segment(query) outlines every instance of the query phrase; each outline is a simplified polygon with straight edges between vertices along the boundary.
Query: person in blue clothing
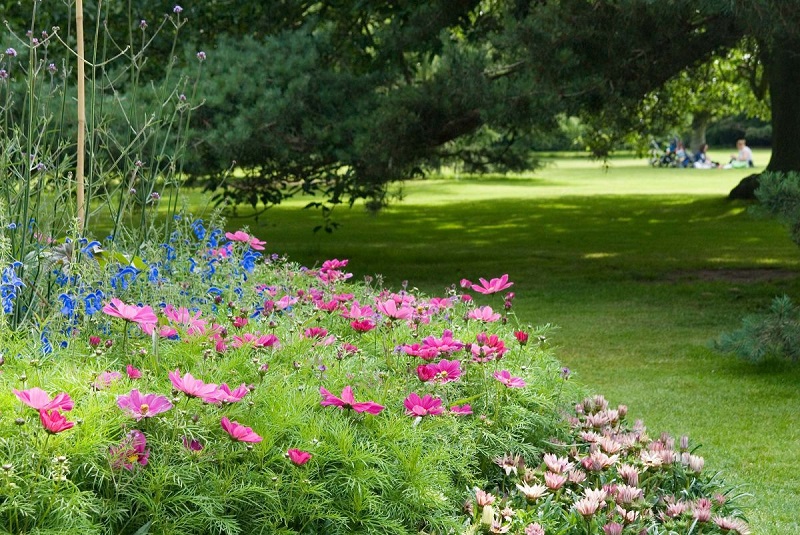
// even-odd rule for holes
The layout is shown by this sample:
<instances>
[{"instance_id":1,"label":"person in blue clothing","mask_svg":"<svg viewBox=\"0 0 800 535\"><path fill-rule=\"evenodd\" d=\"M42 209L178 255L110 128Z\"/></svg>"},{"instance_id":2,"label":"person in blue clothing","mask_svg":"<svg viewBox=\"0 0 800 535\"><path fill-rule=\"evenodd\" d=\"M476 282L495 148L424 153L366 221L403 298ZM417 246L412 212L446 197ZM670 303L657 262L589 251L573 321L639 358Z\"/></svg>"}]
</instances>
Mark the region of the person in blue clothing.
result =
<instances>
[{"instance_id":1,"label":"person in blue clothing","mask_svg":"<svg viewBox=\"0 0 800 535\"><path fill-rule=\"evenodd\" d=\"M718 163L711 161L707 153L708 148L708 144L702 144L697 151L694 156L693 161L693 168L705 169L714 168L720 167Z\"/></svg>"}]
</instances>

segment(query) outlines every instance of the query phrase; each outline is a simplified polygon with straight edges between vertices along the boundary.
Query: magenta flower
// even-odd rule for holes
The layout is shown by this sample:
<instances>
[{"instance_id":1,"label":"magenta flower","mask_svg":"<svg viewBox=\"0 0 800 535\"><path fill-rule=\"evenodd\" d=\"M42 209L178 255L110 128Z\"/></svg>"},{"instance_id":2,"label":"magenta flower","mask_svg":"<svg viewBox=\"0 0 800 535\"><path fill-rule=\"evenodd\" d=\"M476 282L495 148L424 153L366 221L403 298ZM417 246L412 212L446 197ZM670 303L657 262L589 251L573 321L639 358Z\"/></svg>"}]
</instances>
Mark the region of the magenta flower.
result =
<instances>
[{"instance_id":1,"label":"magenta flower","mask_svg":"<svg viewBox=\"0 0 800 535\"><path fill-rule=\"evenodd\" d=\"M464 348L464 343L453 338L453 333L449 330L444 330L441 338L437 338L432 336L426 337L421 344L426 348L435 349L439 355L444 354L452 354Z\"/></svg>"},{"instance_id":2,"label":"magenta flower","mask_svg":"<svg viewBox=\"0 0 800 535\"><path fill-rule=\"evenodd\" d=\"M421 358L425 360L432 360L439 354L439 350L434 347L425 346L424 344L414 343L416 344L406 344L400 347L407 355Z\"/></svg>"},{"instance_id":3,"label":"magenta flower","mask_svg":"<svg viewBox=\"0 0 800 535\"><path fill-rule=\"evenodd\" d=\"M76 424L73 422L67 421L60 411L55 409L50 410L40 409L39 411L40 421L47 432L51 434L55 434L72 428Z\"/></svg>"},{"instance_id":4,"label":"magenta flower","mask_svg":"<svg viewBox=\"0 0 800 535\"><path fill-rule=\"evenodd\" d=\"M236 441L254 443L262 442L263 438L254 432L251 427L246 427L234 421L230 421L226 416L221 419L221 426L230 436L232 440Z\"/></svg>"},{"instance_id":5,"label":"magenta flower","mask_svg":"<svg viewBox=\"0 0 800 535\"><path fill-rule=\"evenodd\" d=\"M416 416L420 417L428 415L440 415L443 411L442 400L427 394L421 399L417 393L413 392L404 400L404 404L407 410L405 414L412 416Z\"/></svg>"},{"instance_id":6,"label":"magenta flower","mask_svg":"<svg viewBox=\"0 0 800 535\"><path fill-rule=\"evenodd\" d=\"M126 367L126 372L128 377L133 380L138 379L142 377L142 375L141 371L130 364L129 363Z\"/></svg>"},{"instance_id":7,"label":"magenta flower","mask_svg":"<svg viewBox=\"0 0 800 535\"><path fill-rule=\"evenodd\" d=\"M172 404L166 397L154 393L143 395L137 389L133 389L128 395L122 395L118 396L117 401L118 406L130 416L139 421L143 418L148 418L164 412L172 408Z\"/></svg>"},{"instance_id":8,"label":"magenta flower","mask_svg":"<svg viewBox=\"0 0 800 535\"><path fill-rule=\"evenodd\" d=\"M508 274L504 274L499 278L493 278L489 281L483 278L479 278L480 284L472 284L471 289L479 293L487 295L496 293L506 289L513 285L513 283L508 282Z\"/></svg>"},{"instance_id":9,"label":"magenta flower","mask_svg":"<svg viewBox=\"0 0 800 535\"><path fill-rule=\"evenodd\" d=\"M207 384L200 380L195 378L188 372L181 378L180 372L177 368L174 372L169 372L169 377L172 384L175 389L182 392L190 397L197 397L212 403L220 401L217 399L218 388L216 384Z\"/></svg>"},{"instance_id":10,"label":"magenta flower","mask_svg":"<svg viewBox=\"0 0 800 535\"><path fill-rule=\"evenodd\" d=\"M280 348L279 339L273 334L268 334L264 335L258 332L254 333L244 333L240 336L234 334L231 346L235 348L240 348L244 346L249 345L253 347L262 349L272 347L276 349Z\"/></svg>"},{"instance_id":11,"label":"magenta flower","mask_svg":"<svg viewBox=\"0 0 800 535\"><path fill-rule=\"evenodd\" d=\"M467 315L468 319L476 320L484 322L493 322L498 321L501 317L500 313L495 313L490 306L485 306L483 307L479 307L470 311Z\"/></svg>"},{"instance_id":12,"label":"magenta flower","mask_svg":"<svg viewBox=\"0 0 800 535\"><path fill-rule=\"evenodd\" d=\"M359 320L353 320L350 324L353 329L357 332L362 333L367 332L374 329L377 325L370 319L363 319Z\"/></svg>"},{"instance_id":13,"label":"magenta flower","mask_svg":"<svg viewBox=\"0 0 800 535\"><path fill-rule=\"evenodd\" d=\"M473 414L470 404L465 404L460 406L456 405L450 407L450 413L458 416L465 415L469 415Z\"/></svg>"},{"instance_id":14,"label":"magenta flower","mask_svg":"<svg viewBox=\"0 0 800 535\"><path fill-rule=\"evenodd\" d=\"M342 317L354 320L361 320L371 318L374 314L372 307L368 305L361 307L358 301L355 301L351 304L350 308L342 312Z\"/></svg>"},{"instance_id":15,"label":"magenta flower","mask_svg":"<svg viewBox=\"0 0 800 535\"><path fill-rule=\"evenodd\" d=\"M141 325L157 323L157 317L150 306L143 306L129 305L114 297L110 302L103 307L102 311L107 315L118 318Z\"/></svg>"},{"instance_id":16,"label":"magenta flower","mask_svg":"<svg viewBox=\"0 0 800 535\"><path fill-rule=\"evenodd\" d=\"M320 327L312 327L304 330L304 337L310 339L315 339L313 338L321 339L326 337L328 333L327 329Z\"/></svg>"},{"instance_id":17,"label":"magenta flower","mask_svg":"<svg viewBox=\"0 0 800 535\"><path fill-rule=\"evenodd\" d=\"M287 451L287 455L291 462L296 465L301 466L307 463L312 457L310 453L305 451L293 448Z\"/></svg>"},{"instance_id":18,"label":"magenta flower","mask_svg":"<svg viewBox=\"0 0 800 535\"><path fill-rule=\"evenodd\" d=\"M37 387L32 388L24 391L12 390L17 397L25 404L37 410L50 410L54 409L66 411L72 410L74 404L70 397L67 393L59 393L55 398L51 400L47 392Z\"/></svg>"},{"instance_id":19,"label":"magenta flower","mask_svg":"<svg viewBox=\"0 0 800 535\"><path fill-rule=\"evenodd\" d=\"M527 385L521 377L512 377L508 370L501 370L493 373L493 377L501 383L507 387L512 388L522 388Z\"/></svg>"},{"instance_id":20,"label":"magenta flower","mask_svg":"<svg viewBox=\"0 0 800 535\"><path fill-rule=\"evenodd\" d=\"M526 345L529 339L529 335L527 332L523 331L515 331L513 334L521 346L522 346Z\"/></svg>"},{"instance_id":21,"label":"magenta flower","mask_svg":"<svg viewBox=\"0 0 800 535\"><path fill-rule=\"evenodd\" d=\"M237 231L233 233L228 232L224 235L228 240L233 241L245 243L249 245L252 249L257 250L264 250L264 246L266 242L258 239L241 230L237 230Z\"/></svg>"},{"instance_id":22,"label":"magenta flower","mask_svg":"<svg viewBox=\"0 0 800 535\"><path fill-rule=\"evenodd\" d=\"M244 382L232 392L230 388L226 383L220 384L216 397L219 401L227 403L232 403L240 401L249 391L247 386Z\"/></svg>"},{"instance_id":23,"label":"magenta flower","mask_svg":"<svg viewBox=\"0 0 800 535\"><path fill-rule=\"evenodd\" d=\"M455 360L450 361L445 359L435 364L422 365L417 367L417 376L424 382L432 380L436 383L443 384L449 382L458 380L462 373L459 361Z\"/></svg>"},{"instance_id":24,"label":"magenta flower","mask_svg":"<svg viewBox=\"0 0 800 535\"><path fill-rule=\"evenodd\" d=\"M188 439L185 435L182 439L183 446L192 452L196 452L203 451L204 447L198 440L194 439Z\"/></svg>"},{"instance_id":25,"label":"magenta flower","mask_svg":"<svg viewBox=\"0 0 800 535\"><path fill-rule=\"evenodd\" d=\"M323 406L336 406L345 409L351 409L358 413L367 412L375 415L381 412L385 408L373 401L361 402L355 402L351 386L347 385L343 390L340 398L333 395L323 387L320 387L320 393L323 397L320 404Z\"/></svg>"},{"instance_id":26,"label":"magenta flower","mask_svg":"<svg viewBox=\"0 0 800 535\"><path fill-rule=\"evenodd\" d=\"M164 308L164 315L172 322L187 328L187 334L191 335L205 333L207 326L207 321L200 318L201 312L197 310L194 314L184 307L176 308L170 304Z\"/></svg>"},{"instance_id":27,"label":"magenta flower","mask_svg":"<svg viewBox=\"0 0 800 535\"><path fill-rule=\"evenodd\" d=\"M484 363L493 360L500 360L508 350L505 346L504 342L495 334L488 335L485 333L479 333L476 337L476 343L470 344L470 350L473 356L473 361Z\"/></svg>"},{"instance_id":28,"label":"magenta flower","mask_svg":"<svg viewBox=\"0 0 800 535\"><path fill-rule=\"evenodd\" d=\"M142 466L147 465L150 452L146 446L147 444L145 435L140 431L135 429L130 431L120 444L119 446L110 448L110 455L112 458L112 466L115 468L124 468L132 471L136 463Z\"/></svg>"},{"instance_id":29,"label":"magenta flower","mask_svg":"<svg viewBox=\"0 0 800 535\"><path fill-rule=\"evenodd\" d=\"M385 316L393 320L411 319L413 315L413 309L409 306L402 305L398 307L397 303L394 299L390 299L384 302L377 302L376 307L379 312Z\"/></svg>"}]
</instances>

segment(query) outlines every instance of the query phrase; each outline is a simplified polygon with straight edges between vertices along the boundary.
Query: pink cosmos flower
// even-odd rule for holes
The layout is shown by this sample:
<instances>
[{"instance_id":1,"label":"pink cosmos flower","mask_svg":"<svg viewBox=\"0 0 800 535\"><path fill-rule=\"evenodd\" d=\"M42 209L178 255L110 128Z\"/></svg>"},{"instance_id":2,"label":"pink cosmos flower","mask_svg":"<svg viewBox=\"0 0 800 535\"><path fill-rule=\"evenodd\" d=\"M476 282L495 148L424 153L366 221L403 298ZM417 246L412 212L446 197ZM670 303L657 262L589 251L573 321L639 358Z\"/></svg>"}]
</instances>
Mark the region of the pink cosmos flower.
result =
<instances>
[{"instance_id":1,"label":"pink cosmos flower","mask_svg":"<svg viewBox=\"0 0 800 535\"><path fill-rule=\"evenodd\" d=\"M351 386L347 385L343 390L340 398L333 395L323 387L320 387L320 393L323 397L320 404L323 406L336 406L345 409L351 409L358 413L367 412L375 415L381 412L385 408L373 401L361 402L355 402Z\"/></svg>"},{"instance_id":2,"label":"pink cosmos flower","mask_svg":"<svg viewBox=\"0 0 800 535\"><path fill-rule=\"evenodd\" d=\"M232 403L240 401L249 391L247 384L243 383L232 392L230 388L226 383L219 384L219 389L216 397L219 401L227 403Z\"/></svg>"},{"instance_id":3,"label":"pink cosmos flower","mask_svg":"<svg viewBox=\"0 0 800 535\"><path fill-rule=\"evenodd\" d=\"M469 415L473 414L470 404L465 404L460 406L456 405L450 407L450 413L454 415L460 416L465 415Z\"/></svg>"},{"instance_id":4,"label":"pink cosmos flower","mask_svg":"<svg viewBox=\"0 0 800 535\"><path fill-rule=\"evenodd\" d=\"M274 334L268 334L264 335L259 332L254 333L244 333L240 336L234 334L231 346L235 348L239 348L248 345L253 347L262 349L270 347L277 349L281 346L278 339Z\"/></svg>"},{"instance_id":5,"label":"pink cosmos flower","mask_svg":"<svg viewBox=\"0 0 800 535\"><path fill-rule=\"evenodd\" d=\"M506 289L513 285L513 283L508 282L508 274L504 274L499 278L492 278L490 282L483 278L479 278L480 284L472 284L471 289L479 293L487 295L496 293Z\"/></svg>"},{"instance_id":6,"label":"pink cosmos flower","mask_svg":"<svg viewBox=\"0 0 800 535\"><path fill-rule=\"evenodd\" d=\"M198 452L203 450L204 446L198 440L194 439L188 439L185 435L182 439L183 446L192 452Z\"/></svg>"},{"instance_id":7,"label":"pink cosmos flower","mask_svg":"<svg viewBox=\"0 0 800 535\"><path fill-rule=\"evenodd\" d=\"M280 299L276 302L274 304L275 309L280 310L284 310L292 306L298 302L298 298L287 295Z\"/></svg>"},{"instance_id":8,"label":"pink cosmos flower","mask_svg":"<svg viewBox=\"0 0 800 535\"><path fill-rule=\"evenodd\" d=\"M111 385L113 383L121 378L121 373L114 371L107 371L100 373L91 386L98 390L103 390L109 388Z\"/></svg>"},{"instance_id":9,"label":"pink cosmos flower","mask_svg":"<svg viewBox=\"0 0 800 535\"><path fill-rule=\"evenodd\" d=\"M367 305L361 306L358 301L354 301L351 305L350 308L342 312L342 317L355 320L360 320L370 318L375 314L371 306Z\"/></svg>"},{"instance_id":10,"label":"pink cosmos flower","mask_svg":"<svg viewBox=\"0 0 800 535\"><path fill-rule=\"evenodd\" d=\"M467 316L469 319L481 321L486 323L498 321L501 317L501 314L494 312L490 306L486 306L482 307L479 307L470 311Z\"/></svg>"},{"instance_id":11,"label":"pink cosmos flower","mask_svg":"<svg viewBox=\"0 0 800 535\"><path fill-rule=\"evenodd\" d=\"M89 339L89 345L94 348L98 347L102 341L100 337L96 336L90 336Z\"/></svg>"},{"instance_id":12,"label":"pink cosmos flower","mask_svg":"<svg viewBox=\"0 0 800 535\"><path fill-rule=\"evenodd\" d=\"M200 380L195 378L188 372L181 378L180 372L177 368L174 372L169 372L169 377L172 384L175 389L182 392L190 397L197 397L210 402L218 402L217 396L218 388L216 384L207 384Z\"/></svg>"},{"instance_id":13,"label":"pink cosmos flower","mask_svg":"<svg viewBox=\"0 0 800 535\"><path fill-rule=\"evenodd\" d=\"M529 335L527 332L523 331L519 330L521 331L516 331L513 333L515 337L521 346L522 346L526 345L529 339Z\"/></svg>"},{"instance_id":14,"label":"pink cosmos flower","mask_svg":"<svg viewBox=\"0 0 800 535\"><path fill-rule=\"evenodd\" d=\"M460 366L460 362L456 360L448 360L444 359L435 364L422 365L417 368L417 376L424 382L431 380L438 384L442 384L458 380L462 372Z\"/></svg>"},{"instance_id":15,"label":"pink cosmos flower","mask_svg":"<svg viewBox=\"0 0 800 535\"><path fill-rule=\"evenodd\" d=\"M321 300L315 300L314 304L317 309L328 313L332 313L340 309L340 302L334 299L327 301Z\"/></svg>"},{"instance_id":16,"label":"pink cosmos flower","mask_svg":"<svg viewBox=\"0 0 800 535\"><path fill-rule=\"evenodd\" d=\"M393 298L385 301L376 303L376 307L379 312L385 316L393 320L405 320L413 318L413 307L401 305L399 308L396 301Z\"/></svg>"},{"instance_id":17,"label":"pink cosmos flower","mask_svg":"<svg viewBox=\"0 0 800 535\"><path fill-rule=\"evenodd\" d=\"M133 389L128 395L122 395L118 396L117 401L118 406L130 416L139 421L143 418L148 418L164 412L172 408L172 403L164 396L152 393L143 395L137 389Z\"/></svg>"},{"instance_id":18,"label":"pink cosmos flower","mask_svg":"<svg viewBox=\"0 0 800 535\"><path fill-rule=\"evenodd\" d=\"M437 338L433 336L429 336L424 339L422 343L423 347L427 348L436 349L438 355L454 353L464 348L464 343L453 338L453 333L449 330L444 330L441 338Z\"/></svg>"},{"instance_id":19,"label":"pink cosmos flower","mask_svg":"<svg viewBox=\"0 0 800 535\"><path fill-rule=\"evenodd\" d=\"M124 320L142 325L147 324L156 324L158 320L155 314L150 306L143 306L129 305L114 297L110 302L103 307L102 311L109 316L116 317Z\"/></svg>"},{"instance_id":20,"label":"pink cosmos flower","mask_svg":"<svg viewBox=\"0 0 800 535\"><path fill-rule=\"evenodd\" d=\"M291 462L296 465L301 466L307 463L312 457L311 453L301 450L292 448L287 451L287 455Z\"/></svg>"},{"instance_id":21,"label":"pink cosmos flower","mask_svg":"<svg viewBox=\"0 0 800 535\"><path fill-rule=\"evenodd\" d=\"M508 388L522 388L527 385L521 377L512 377L508 370L501 370L493 373L493 377Z\"/></svg>"},{"instance_id":22,"label":"pink cosmos flower","mask_svg":"<svg viewBox=\"0 0 800 535\"><path fill-rule=\"evenodd\" d=\"M249 427L244 426L235 421L231 422L226 416L221 419L221 426L230 436L232 440L236 441L254 443L260 442L264 439L257 434Z\"/></svg>"},{"instance_id":23,"label":"pink cosmos flower","mask_svg":"<svg viewBox=\"0 0 800 535\"><path fill-rule=\"evenodd\" d=\"M235 328L240 329L244 327L248 324L248 320L246 317L238 316L234 318L232 323Z\"/></svg>"},{"instance_id":24,"label":"pink cosmos flower","mask_svg":"<svg viewBox=\"0 0 800 535\"><path fill-rule=\"evenodd\" d=\"M485 333L479 333L476 337L476 343L470 344L470 350L473 356L473 361L484 363L493 360L500 360L508 350L505 346L504 342L495 334L488 335Z\"/></svg>"},{"instance_id":25,"label":"pink cosmos flower","mask_svg":"<svg viewBox=\"0 0 800 535\"><path fill-rule=\"evenodd\" d=\"M421 399L417 393L413 392L412 391L404 401L404 405L406 408L406 414L410 416L440 415L443 411L442 400L438 398L434 398L431 394L427 394Z\"/></svg>"},{"instance_id":26,"label":"pink cosmos flower","mask_svg":"<svg viewBox=\"0 0 800 535\"><path fill-rule=\"evenodd\" d=\"M55 409L50 410L40 409L39 411L40 421L47 432L51 434L55 434L72 428L76 423L68 421L66 419L59 410Z\"/></svg>"},{"instance_id":27,"label":"pink cosmos flower","mask_svg":"<svg viewBox=\"0 0 800 535\"><path fill-rule=\"evenodd\" d=\"M164 308L164 315L173 323L177 324L186 328L186 332L190 335L201 334L205 332L207 325L207 321L200 318L202 311L191 312L185 307L176 308L170 304Z\"/></svg>"},{"instance_id":28,"label":"pink cosmos flower","mask_svg":"<svg viewBox=\"0 0 800 535\"><path fill-rule=\"evenodd\" d=\"M363 333L368 332L376 327L376 324L370 319L363 319L359 320L355 320L351 321L350 325L356 332Z\"/></svg>"},{"instance_id":29,"label":"pink cosmos flower","mask_svg":"<svg viewBox=\"0 0 800 535\"><path fill-rule=\"evenodd\" d=\"M438 348L425 346L421 344L416 343L414 344L407 344L400 347L408 356L415 356L427 360L431 360L438 356L439 352Z\"/></svg>"},{"instance_id":30,"label":"pink cosmos flower","mask_svg":"<svg viewBox=\"0 0 800 535\"><path fill-rule=\"evenodd\" d=\"M328 333L327 329L320 327L312 327L304 330L304 337L309 339L316 338L321 339L325 337Z\"/></svg>"},{"instance_id":31,"label":"pink cosmos flower","mask_svg":"<svg viewBox=\"0 0 800 535\"><path fill-rule=\"evenodd\" d=\"M427 382L431 380L435 375L435 371L432 365L427 365L424 364L417 366L416 371L419 380L423 382Z\"/></svg>"},{"instance_id":32,"label":"pink cosmos flower","mask_svg":"<svg viewBox=\"0 0 800 535\"><path fill-rule=\"evenodd\" d=\"M264 246L266 242L258 239L241 230L237 230L235 233L226 232L225 236L228 240L233 241L245 243L249 245L252 249L257 250L264 250Z\"/></svg>"},{"instance_id":33,"label":"pink cosmos flower","mask_svg":"<svg viewBox=\"0 0 800 535\"><path fill-rule=\"evenodd\" d=\"M142 373L141 371L130 364L129 363L126 367L126 372L128 377L133 380L138 379L142 377Z\"/></svg>"},{"instance_id":34,"label":"pink cosmos flower","mask_svg":"<svg viewBox=\"0 0 800 535\"><path fill-rule=\"evenodd\" d=\"M115 468L124 468L131 471L137 463L142 466L147 466L150 452L146 445L147 444L145 435L140 431L135 429L130 431L123 441L116 447L111 447L109 452L112 458L112 466Z\"/></svg>"},{"instance_id":35,"label":"pink cosmos flower","mask_svg":"<svg viewBox=\"0 0 800 535\"><path fill-rule=\"evenodd\" d=\"M46 391L36 387L22 391L12 389L15 395L25 404L37 410L50 410L54 409L66 411L70 411L74 405L73 401L67 393L59 393L52 401Z\"/></svg>"}]
</instances>

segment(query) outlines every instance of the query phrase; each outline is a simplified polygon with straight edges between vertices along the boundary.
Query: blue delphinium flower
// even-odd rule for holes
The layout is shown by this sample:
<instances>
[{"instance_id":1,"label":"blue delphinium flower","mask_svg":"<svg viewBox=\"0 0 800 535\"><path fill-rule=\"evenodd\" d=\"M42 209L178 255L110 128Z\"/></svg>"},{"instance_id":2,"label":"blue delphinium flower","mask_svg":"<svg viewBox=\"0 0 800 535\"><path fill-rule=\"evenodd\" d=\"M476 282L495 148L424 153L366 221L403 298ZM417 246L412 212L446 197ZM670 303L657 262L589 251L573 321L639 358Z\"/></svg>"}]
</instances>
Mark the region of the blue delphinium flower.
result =
<instances>
[{"instance_id":1,"label":"blue delphinium flower","mask_svg":"<svg viewBox=\"0 0 800 535\"><path fill-rule=\"evenodd\" d=\"M0 276L0 298L4 314L10 314L13 310L13 302L16 298L18 294L18 289L25 285L18 276L15 269L23 264L19 262L14 262L5 268Z\"/></svg>"},{"instance_id":2,"label":"blue delphinium flower","mask_svg":"<svg viewBox=\"0 0 800 535\"><path fill-rule=\"evenodd\" d=\"M136 277L142 272L132 266L120 266L118 271L116 274L111 276L110 281L112 288L117 289L127 290L131 283L135 281Z\"/></svg>"},{"instance_id":3,"label":"blue delphinium flower","mask_svg":"<svg viewBox=\"0 0 800 535\"><path fill-rule=\"evenodd\" d=\"M222 229L216 228L209 233L208 238L208 243L207 241L209 247L217 247L219 244L220 237L223 233Z\"/></svg>"},{"instance_id":4,"label":"blue delphinium flower","mask_svg":"<svg viewBox=\"0 0 800 535\"><path fill-rule=\"evenodd\" d=\"M66 293L61 293L57 298L62 302L62 306L60 312L64 315L70 318L75 315L76 305L77 301L75 297L70 294Z\"/></svg>"},{"instance_id":5,"label":"blue delphinium flower","mask_svg":"<svg viewBox=\"0 0 800 535\"><path fill-rule=\"evenodd\" d=\"M262 255L259 253L251 250L247 250L244 254L240 263L240 264L247 273L252 273L255 267L255 263Z\"/></svg>"},{"instance_id":6,"label":"blue delphinium flower","mask_svg":"<svg viewBox=\"0 0 800 535\"><path fill-rule=\"evenodd\" d=\"M84 301L85 313L90 316L101 310L103 300L105 296L101 289L97 289L96 291L89 293L84 296Z\"/></svg>"}]
</instances>

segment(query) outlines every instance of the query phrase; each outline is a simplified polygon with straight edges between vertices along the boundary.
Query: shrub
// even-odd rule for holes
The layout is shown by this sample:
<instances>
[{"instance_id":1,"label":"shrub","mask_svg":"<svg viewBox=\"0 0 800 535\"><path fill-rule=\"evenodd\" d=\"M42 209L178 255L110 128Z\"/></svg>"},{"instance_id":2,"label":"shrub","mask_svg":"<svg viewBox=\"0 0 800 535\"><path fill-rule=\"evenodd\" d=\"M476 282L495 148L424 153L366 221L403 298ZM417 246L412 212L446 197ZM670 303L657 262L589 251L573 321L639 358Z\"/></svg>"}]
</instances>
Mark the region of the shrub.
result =
<instances>
[{"instance_id":1,"label":"shrub","mask_svg":"<svg viewBox=\"0 0 800 535\"><path fill-rule=\"evenodd\" d=\"M779 358L797 362L800 358L800 312L788 296L783 295L774 299L768 311L764 313L748 316L743 319L740 329L732 332L723 334L716 343L716 347L721 351L734 354L746 360L753 362L759 362L772 358Z\"/></svg>"},{"instance_id":2,"label":"shrub","mask_svg":"<svg viewBox=\"0 0 800 535\"><path fill-rule=\"evenodd\" d=\"M475 489L490 489L521 514L512 523L522 531L524 522L542 522L558 533L584 533L559 498L546 500L548 510L524 509L509 474L523 462L537 468L547 452L593 460L602 444L619 442L648 483L647 500L660 500L683 489L689 501L717 488L715 479L684 470L666 441L657 450L639 427L630 434L597 399L570 422L559 415L580 391L542 343L547 327L533 329L517 325L508 275L474 284L466 280L437 297L384 289L373 280L351 283L346 260L328 260L312 270L263 252L265 244L243 231L229 232L181 217L169 242L145 246L139 258L94 245L58 267L58 286L27 330L0 330L0 347L4 347L0 388L0 525L12 533L448 533L504 529L508 522L477 522L492 512L465 518L461 508ZM614 461L607 469L586 476L592 485L619 484L621 467ZM643 515L633 525L664 531L665 519ZM4 297L13 302L16 283L12 269L4 271ZM645 452L675 461L668 470L650 467ZM44 243L39 254L46 258L59 246ZM664 507L647 501L653 512Z\"/></svg>"}]
</instances>

